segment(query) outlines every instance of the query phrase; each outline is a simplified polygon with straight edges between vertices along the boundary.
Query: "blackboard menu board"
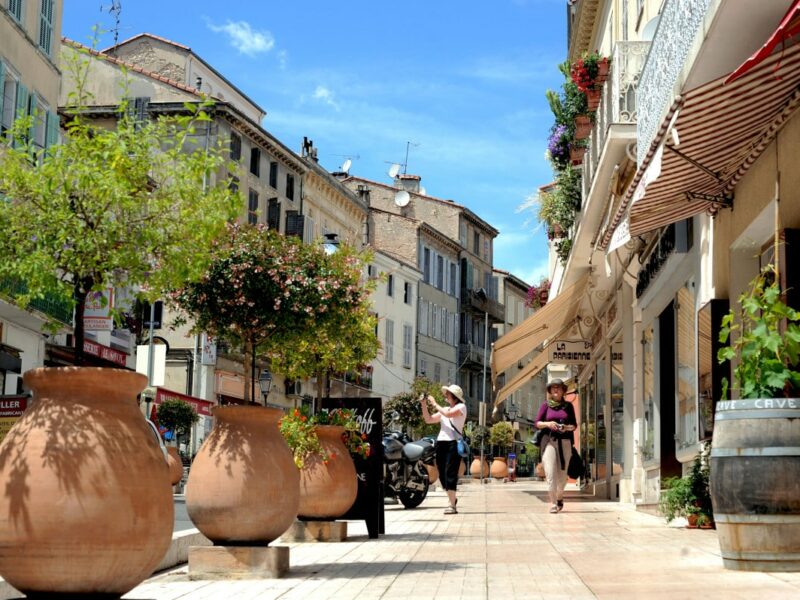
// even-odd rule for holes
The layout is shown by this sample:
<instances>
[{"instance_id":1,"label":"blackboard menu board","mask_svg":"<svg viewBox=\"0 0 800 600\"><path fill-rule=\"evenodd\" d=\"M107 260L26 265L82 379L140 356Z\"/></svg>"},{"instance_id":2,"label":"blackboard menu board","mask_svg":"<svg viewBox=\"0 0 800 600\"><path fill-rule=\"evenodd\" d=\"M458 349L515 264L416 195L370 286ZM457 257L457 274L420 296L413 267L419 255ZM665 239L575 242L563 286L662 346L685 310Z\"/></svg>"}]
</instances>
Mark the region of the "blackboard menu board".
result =
<instances>
[{"instance_id":1,"label":"blackboard menu board","mask_svg":"<svg viewBox=\"0 0 800 600\"><path fill-rule=\"evenodd\" d=\"M355 520L365 519L369 536L372 540L385 532L384 519L383 486L382 403L380 398L322 398L321 409L330 409L341 408L353 410L361 426L361 431L366 434L370 445L370 454L369 458L353 457L358 478L358 494L355 502L349 511L340 518Z\"/></svg>"}]
</instances>

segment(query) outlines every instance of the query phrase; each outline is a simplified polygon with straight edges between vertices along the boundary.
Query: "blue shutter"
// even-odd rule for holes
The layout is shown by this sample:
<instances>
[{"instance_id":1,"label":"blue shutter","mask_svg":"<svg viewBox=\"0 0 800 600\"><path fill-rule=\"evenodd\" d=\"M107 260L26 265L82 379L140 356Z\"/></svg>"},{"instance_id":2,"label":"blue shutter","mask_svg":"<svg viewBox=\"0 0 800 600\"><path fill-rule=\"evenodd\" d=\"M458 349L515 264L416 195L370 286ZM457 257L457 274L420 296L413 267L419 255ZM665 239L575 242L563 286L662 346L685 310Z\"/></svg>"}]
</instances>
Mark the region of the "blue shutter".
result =
<instances>
[{"instance_id":1,"label":"blue shutter","mask_svg":"<svg viewBox=\"0 0 800 600\"><path fill-rule=\"evenodd\" d=\"M58 114L50 110L46 115L46 137L45 144L46 148L50 148L50 147L58 144L60 123Z\"/></svg>"},{"instance_id":2,"label":"blue shutter","mask_svg":"<svg viewBox=\"0 0 800 600\"><path fill-rule=\"evenodd\" d=\"M20 82L18 82L16 92L16 109L14 115L14 120L28 115L28 89Z\"/></svg>"},{"instance_id":3,"label":"blue shutter","mask_svg":"<svg viewBox=\"0 0 800 600\"><path fill-rule=\"evenodd\" d=\"M35 133L37 120L44 117L41 115L37 114L37 97L35 93L31 92L28 99L28 114L31 118L30 125L28 129L28 138L31 143L35 142Z\"/></svg>"},{"instance_id":4,"label":"blue shutter","mask_svg":"<svg viewBox=\"0 0 800 600\"><path fill-rule=\"evenodd\" d=\"M5 76L5 63L0 59L0 125L2 124L2 120L4 104Z\"/></svg>"},{"instance_id":5,"label":"blue shutter","mask_svg":"<svg viewBox=\"0 0 800 600\"><path fill-rule=\"evenodd\" d=\"M41 0L40 26L39 39L39 46L48 56L51 52L51 47L53 15L53 0Z\"/></svg>"}]
</instances>

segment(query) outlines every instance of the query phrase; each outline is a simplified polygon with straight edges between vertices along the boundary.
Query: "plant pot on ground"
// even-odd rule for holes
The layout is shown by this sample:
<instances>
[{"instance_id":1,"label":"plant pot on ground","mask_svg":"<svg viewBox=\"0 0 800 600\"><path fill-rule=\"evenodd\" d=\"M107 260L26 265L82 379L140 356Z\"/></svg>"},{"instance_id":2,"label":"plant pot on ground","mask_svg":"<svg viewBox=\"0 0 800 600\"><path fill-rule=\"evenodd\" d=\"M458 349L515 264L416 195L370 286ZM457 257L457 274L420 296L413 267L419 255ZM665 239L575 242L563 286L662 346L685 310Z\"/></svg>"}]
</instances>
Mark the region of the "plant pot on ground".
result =
<instances>
[{"instance_id":1,"label":"plant pot on ground","mask_svg":"<svg viewBox=\"0 0 800 600\"><path fill-rule=\"evenodd\" d=\"M719 341L731 345L720 349L718 357L721 362L736 359L734 371L734 401L727 401L727 385L723 385L723 399L717 403L712 443L710 489L724 567L737 570L800 571L800 560L795 551L800 545L800 498L796 488L800 473L800 462L790 449L800 446L800 403L795 399L800 388L800 313L784 304L779 273L772 264L762 270L739 299L738 315L734 310L723 318Z\"/></svg>"}]
</instances>

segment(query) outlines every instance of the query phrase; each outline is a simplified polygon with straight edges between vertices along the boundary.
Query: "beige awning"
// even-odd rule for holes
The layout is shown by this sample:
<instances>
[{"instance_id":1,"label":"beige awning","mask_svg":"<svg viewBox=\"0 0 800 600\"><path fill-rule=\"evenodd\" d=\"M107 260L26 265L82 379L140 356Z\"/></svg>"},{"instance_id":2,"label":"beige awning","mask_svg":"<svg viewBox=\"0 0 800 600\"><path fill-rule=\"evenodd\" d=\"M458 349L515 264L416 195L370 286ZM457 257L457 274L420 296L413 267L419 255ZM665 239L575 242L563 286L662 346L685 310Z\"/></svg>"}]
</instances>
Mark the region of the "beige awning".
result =
<instances>
[{"instance_id":1,"label":"beige awning","mask_svg":"<svg viewBox=\"0 0 800 600\"><path fill-rule=\"evenodd\" d=\"M636 236L706 211L715 212L730 203L734 188L800 105L800 44L774 54L731 83L726 84L723 77L685 93L680 102L677 117L671 126L661 127L663 153L660 176L644 188L639 180L649 167L648 158L643 162L628 192L631 197L629 217L630 235ZM677 139L671 140L668 135L670 129L677 131ZM647 156L661 156L656 151Z\"/></svg>"},{"instance_id":2,"label":"beige awning","mask_svg":"<svg viewBox=\"0 0 800 600\"><path fill-rule=\"evenodd\" d=\"M494 404L495 407L500 405L508 397L527 383L530 379L538 374L549 362L549 352L545 349L533 358L531 362L516 374L513 379L497 392Z\"/></svg>"},{"instance_id":3,"label":"beige awning","mask_svg":"<svg viewBox=\"0 0 800 600\"><path fill-rule=\"evenodd\" d=\"M585 293L589 278L588 272L579 280L499 339L493 345L491 360L492 381L496 381L498 375L516 363L536 348L547 339L556 337L575 320L580 302Z\"/></svg>"}]
</instances>

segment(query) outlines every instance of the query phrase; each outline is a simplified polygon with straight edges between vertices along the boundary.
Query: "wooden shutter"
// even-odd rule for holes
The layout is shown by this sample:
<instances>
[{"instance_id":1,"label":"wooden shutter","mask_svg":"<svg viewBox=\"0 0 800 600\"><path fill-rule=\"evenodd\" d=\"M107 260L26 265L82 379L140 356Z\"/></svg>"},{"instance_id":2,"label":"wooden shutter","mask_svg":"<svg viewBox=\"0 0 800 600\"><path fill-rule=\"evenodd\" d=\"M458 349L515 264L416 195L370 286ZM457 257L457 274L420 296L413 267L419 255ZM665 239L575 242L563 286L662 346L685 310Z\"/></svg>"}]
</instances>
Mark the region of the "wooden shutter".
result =
<instances>
[{"instance_id":1,"label":"wooden shutter","mask_svg":"<svg viewBox=\"0 0 800 600\"><path fill-rule=\"evenodd\" d=\"M52 111L48 111L46 115L46 132L45 145L47 149L58 144L60 124L58 114Z\"/></svg>"},{"instance_id":2,"label":"wooden shutter","mask_svg":"<svg viewBox=\"0 0 800 600\"><path fill-rule=\"evenodd\" d=\"M2 120L4 104L5 76L6 70L5 63L0 59L0 125L2 125Z\"/></svg>"},{"instance_id":3,"label":"wooden shutter","mask_svg":"<svg viewBox=\"0 0 800 600\"><path fill-rule=\"evenodd\" d=\"M280 219L280 202L278 202L277 198L271 198L268 202L268 209L267 220L268 228L273 230L279 231Z\"/></svg>"},{"instance_id":4,"label":"wooden shutter","mask_svg":"<svg viewBox=\"0 0 800 600\"><path fill-rule=\"evenodd\" d=\"M304 215L298 214L298 211L286 211L286 220L285 235L297 236L302 238L304 226Z\"/></svg>"},{"instance_id":5,"label":"wooden shutter","mask_svg":"<svg viewBox=\"0 0 800 600\"><path fill-rule=\"evenodd\" d=\"M40 28L39 35L39 46L46 54L50 55L51 51L51 47L53 23L53 0L41 0Z\"/></svg>"}]
</instances>

